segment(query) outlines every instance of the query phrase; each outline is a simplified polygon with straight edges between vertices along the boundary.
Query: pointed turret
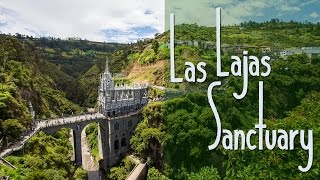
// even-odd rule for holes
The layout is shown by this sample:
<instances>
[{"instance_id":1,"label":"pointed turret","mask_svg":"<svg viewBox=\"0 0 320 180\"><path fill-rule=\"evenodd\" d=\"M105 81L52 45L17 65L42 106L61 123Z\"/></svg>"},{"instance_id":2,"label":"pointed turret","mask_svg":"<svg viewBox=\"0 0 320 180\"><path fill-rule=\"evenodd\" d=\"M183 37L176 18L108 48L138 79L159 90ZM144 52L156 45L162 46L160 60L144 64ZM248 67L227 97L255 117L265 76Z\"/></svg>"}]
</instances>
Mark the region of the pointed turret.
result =
<instances>
[{"instance_id":1,"label":"pointed turret","mask_svg":"<svg viewBox=\"0 0 320 180\"><path fill-rule=\"evenodd\" d=\"M105 74L110 74L109 67L109 62L108 64L109 59L107 57L106 59L106 65L105 70Z\"/></svg>"}]
</instances>

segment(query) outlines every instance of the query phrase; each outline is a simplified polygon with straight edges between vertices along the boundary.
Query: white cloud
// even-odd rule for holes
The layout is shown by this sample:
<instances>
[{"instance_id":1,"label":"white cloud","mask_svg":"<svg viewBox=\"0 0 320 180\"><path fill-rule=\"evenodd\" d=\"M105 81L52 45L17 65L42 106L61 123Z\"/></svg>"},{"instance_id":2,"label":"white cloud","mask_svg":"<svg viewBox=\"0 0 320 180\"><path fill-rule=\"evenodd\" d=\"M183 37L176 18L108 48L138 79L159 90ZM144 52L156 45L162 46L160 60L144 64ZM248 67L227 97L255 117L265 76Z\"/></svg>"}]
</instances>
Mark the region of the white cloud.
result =
<instances>
[{"instance_id":1,"label":"white cloud","mask_svg":"<svg viewBox=\"0 0 320 180\"><path fill-rule=\"evenodd\" d=\"M72 37L79 37L97 41L109 41L128 42L135 39L153 36L154 34L150 32L149 34L143 33L143 36L131 29L135 28L150 27L158 32L164 31L164 0L92 0L88 1L70 0L56 0L52 1L36 0L9 0L0 0L0 24L7 24L0 27L1 32L8 33L14 33L18 32L24 34L36 36L40 35L45 36L51 36L63 38ZM104 30L112 30L115 32L114 36L109 36L102 32Z\"/></svg>"},{"instance_id":2,"label":"white cloud","mask_svg":"<svg viewBox=\"0 0 320 180\"><path fill-rule=\"evenodd\" d=\"M311 1L306 1L301 3L301 6L305 6L316 3L319 1L317 0L309 0Z\"/></svg>"},{"instance_id":3,"label":"white cloud","mask_svg":"<svg viewBox=\"0 0 320 180\"><path fill-rule=\"evenodd\" d=\"M277 9L281 12L288 12L292 13L297 12L301 10L302 9L296 6L289 6L285 4L281 4L280 6L277 6Z\"/></svg>"},{"instance_id":4,"label":"white cloud","mask_svg":"<svg viewBox=\"0 0 320 180\"><path fill-rule=\"evenodd\" d=\"M310 17L316 18L319 17L319 14L315 12L314 12L310 14Z\"/></svg>"}]
</instances>

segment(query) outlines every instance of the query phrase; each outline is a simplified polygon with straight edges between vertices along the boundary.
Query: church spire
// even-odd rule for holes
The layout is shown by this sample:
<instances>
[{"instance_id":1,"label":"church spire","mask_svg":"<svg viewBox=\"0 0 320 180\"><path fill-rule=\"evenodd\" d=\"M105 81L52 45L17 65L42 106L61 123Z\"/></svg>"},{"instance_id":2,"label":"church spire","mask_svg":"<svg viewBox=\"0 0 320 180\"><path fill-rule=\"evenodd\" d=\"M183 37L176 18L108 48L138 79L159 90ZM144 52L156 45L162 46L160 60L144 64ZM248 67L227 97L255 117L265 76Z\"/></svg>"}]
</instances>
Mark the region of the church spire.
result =
<instances>
[{"instance_id":1,"label":"church spire","mask_svg":"<svg viewBox=\"0 0 320 180\"><path fill-rule=\"evenodd\" d=\"M106 60L106 64L105 71L106 75L107 73L111 73L109 71L109 62L108 64L109 59L107 57Z\"/></svg>"}]
</instances>

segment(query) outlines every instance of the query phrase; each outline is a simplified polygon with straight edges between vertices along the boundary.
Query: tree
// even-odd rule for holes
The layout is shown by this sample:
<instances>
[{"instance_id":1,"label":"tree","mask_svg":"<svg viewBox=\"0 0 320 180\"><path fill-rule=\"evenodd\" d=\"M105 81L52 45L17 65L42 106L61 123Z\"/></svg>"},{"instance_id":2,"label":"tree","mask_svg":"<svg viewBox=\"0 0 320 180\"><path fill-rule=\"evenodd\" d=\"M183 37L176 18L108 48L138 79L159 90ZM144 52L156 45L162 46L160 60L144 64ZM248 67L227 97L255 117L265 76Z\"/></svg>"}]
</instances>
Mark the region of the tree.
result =
<instances>
[{"instance_id":1,"label":"tree","mask_svg":"<svg viewBox=\"0 0 320 180\"><path fill-rule=\"evenodd\" d=\"M3 122L3 132L5 135L6 136L11 139L15 139L19 138L21 134L25 129L21 123L16 119L8 119Z\"/></svg>"},{"instance_id":2,"label":"tree","mask_svg":"<svg viewBox=\"0 0 320 180\"><path fill-rule=\"evenodd\" d=\"M75 171L74 178L76 180L83 180L88 179L88 175L87 171L86 171L81 167L80 167Z\"/></svg>"},{"instance_id":3,"label":"tree","mask_svg":"<svg viewBox=\"0 0 320 180\"><path fill-rule=\"evenodd\" d=\"M155 53L157 53L159 48L159 44L157 40L154 40L152 44L152 49L153 49Z\"/></svg>"},{"instance_id":4,"label":"tree","mask_svg":"<svg viewBox=\"0 0 320 180\"><path fill-rule=\"evenodd\" d=\"M295 149L288 151L279 150L278 147L272 150L252 151L248 150L240 151L226 151L228 158L224 163L226 167L226 179L234 179L235 177L238 179L256 179L256 177L262 177L266 179L272 179L275 177L279 179L317 179L320 175L319 166L320 168L320 151L316 151L320 148L320 140L319 142L320 134L320 122L319 118L320 112L320 92L313 92L301 101L301 105L295 108L289 114L287 118L275 120L266 120L266 123L269 130L276 129L283 129L287 131L292 130L305 129L303 130L313 129L314 133L314 141L313 145L314 153L312 168L307 172L301 172L298 168L299 165L305 166L305 164L308 160L307 152L302 149L298 144L298 141L295 141ZM251 143L258 144L258 138L257 138Z\"/></svg>"},{"instance_id":5,"label":"tree","mask_svg":"<svg viewBox=\"0 0 320 180\"><path fill-rule=\"evenodd\" d=\"M144 120L138 124L135 130L135 133L130 140L131 148L145 159L150 158L151 162L148 163L156 165L162 167L162 162L158 160L162 158L163 154L162 149L162 144L164 139L163 108L162 110L163 102L155 102L147 105L143 110L143 114Z\"/></svg>"},{"instance_id":6,"label":"tree","mask_svg":"<svg viewBox=\"0 0 320 180\"><path fill-rule=\"evenodd\" d=\"M108 173L109 179L114 180L125 180L131 171L135 166L135 164L131 159L131 158L127 156L122 161L121 165L117 167L113 167L110 169L110 173L109 174Z\"/></svg>"},{"instance_id":7,"label":"tree","mask_svg":"<svg viewBox=\"0 0 320 180\"><path fill-rule=\"evenodd\" d=\"M193 172L188 176L188 180L205 180L212 179L219 180L221 179L216 168L210 167L202 167L199 172L193 173Z\"/></svg>"},{"instance_id":8,"label":"tree","mask_svg":"<svg viewBox=\"0 0 320 180\"><path fill-rule=\"evenodd\" d=\"M163 175L160 171L153 167L152 167L148 169L147 179L150 180L169 180L169 178Z\"/></svg>"}]
</instances>

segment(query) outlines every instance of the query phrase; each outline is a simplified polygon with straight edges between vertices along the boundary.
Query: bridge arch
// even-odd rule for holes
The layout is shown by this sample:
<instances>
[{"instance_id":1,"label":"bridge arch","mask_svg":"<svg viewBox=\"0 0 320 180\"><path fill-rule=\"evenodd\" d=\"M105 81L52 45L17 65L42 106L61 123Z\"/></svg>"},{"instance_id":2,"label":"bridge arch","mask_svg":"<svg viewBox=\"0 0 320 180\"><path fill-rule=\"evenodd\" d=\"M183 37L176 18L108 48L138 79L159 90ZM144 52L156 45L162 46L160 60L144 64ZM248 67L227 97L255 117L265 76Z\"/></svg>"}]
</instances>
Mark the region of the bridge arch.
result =
<instances>
[{"instance_id":1,"label":"bridge arch","mask_svg":"<svg viewBox=\"0 0 320 180\"><path fill-rule=\"evenodd\" d=\"M76 164L79 166L82 165L82 159L81 132L90 124L94 122L99 123L98 134L98 138L99 152L101 159L99 162L99 167L105 170L109 169L109 167L118 163L121 159L121 155L126 154L129 149L129 140L136 126L141 119L140 111L136 111L135 113L130 113L124 116L110 117L103 115L99 113L88 115L83 115L71 117L68 117L39 122L38 125L42 131L48 134L52 134L58 130L62 128L69 128L73 130L74 140L74 151Z\"/></svg>"},{"instance_id":2,"label":"bridge arch","mask_svg":"<svg viewBox=\"0 0 320 180\"><path fill-rule=\"evenodd\" d=\"M81 166L82 164L82 147L81 134L88 125L94 123L98 123L99 127L98 126L99 133L101 127L105 127L106 126L107 118L100 114L97 114L93 115L86 115L70 117L63 118L51 120L49 120L41 122L42 127L41 130L47 134L53 135L59 130L63 128L67 128L72 130L73 142L73 146L74 158L77 166ZM102 130L104 135L98 134L98 146L101 158L105 157L108 147L108 145L103 145L107 143L108 143L105 130L106 128ZM102 126L99 125L102 124Z\"/></svg>"}]
</instances>

